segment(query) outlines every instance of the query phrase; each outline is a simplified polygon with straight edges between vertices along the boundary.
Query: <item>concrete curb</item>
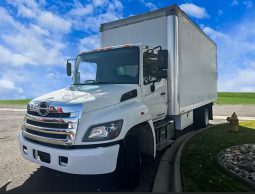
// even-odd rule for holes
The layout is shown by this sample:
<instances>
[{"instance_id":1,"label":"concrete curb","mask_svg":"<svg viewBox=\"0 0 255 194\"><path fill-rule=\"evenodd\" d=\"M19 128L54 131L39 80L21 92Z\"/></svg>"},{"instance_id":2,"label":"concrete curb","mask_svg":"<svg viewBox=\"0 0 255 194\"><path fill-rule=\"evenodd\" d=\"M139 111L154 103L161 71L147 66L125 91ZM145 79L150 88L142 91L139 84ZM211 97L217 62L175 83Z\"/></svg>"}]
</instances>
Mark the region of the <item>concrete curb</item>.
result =
<instances>
[{"instance_id":1,"label":"concrete curb","mask_svg":"<svg viewBox=\"0 0 255 194\"><path fill-rule=\"evenodd\" d=\"M185 134L176 140L165 152L161 159L157 172L154 182L152 192L181 192L183 191L182 186L181 169L180 164L181 156L183 148L188 141L192 137L196 134L201 132L206 129L207 129L212 127L216 125L213 125L206 128L200 129L197 131L191 131Z\"/></svg>"},{"instance_id":2,"label":"concrete curb","mask_svg":"<svg viewBox=\"0 0 255 194\"><path fill-rule=\"evenodd\" d=\"M166 150L160 161L159 165L155 178L153 186L152 192L164 192L175 191L175 185L174 178L175 177L171 176L171 172L173 172L174 164L175 160L175 156L178 149L185 139L186 138L190 135L194 133L196 131L190 131L179 138Z\"/></svg>"},{"instance_id":3,"label":"concrete curb","mask_svg":"<svg viewBox=\"0 0 255 194\"><path fill-rule=\"evenodd\" d=\"M240 116L240 118L238 115L238 119L241 121L255 120L255 117L244 117ZM229 116L214 116L214 119L225 120L227 120L225 119Z\"/></svg>"},{"instance_id":4,"label":"concrete curb","mask_svg":"<svg viewBox=\"0 0 255 194\"><path fill-rule=\"evenodd\" d=\"M175 182L174 188L175 188L174 192L183 192L182 182L181 169L181 165L180 167L181 161L181 159L182 151L187 142L195 135L205 130L215 126L216 125L213 125L206 128L200 129L189 135L184 141L179 148L176 155L174 165L174 184Z\"/></svg>"}]
</instances>

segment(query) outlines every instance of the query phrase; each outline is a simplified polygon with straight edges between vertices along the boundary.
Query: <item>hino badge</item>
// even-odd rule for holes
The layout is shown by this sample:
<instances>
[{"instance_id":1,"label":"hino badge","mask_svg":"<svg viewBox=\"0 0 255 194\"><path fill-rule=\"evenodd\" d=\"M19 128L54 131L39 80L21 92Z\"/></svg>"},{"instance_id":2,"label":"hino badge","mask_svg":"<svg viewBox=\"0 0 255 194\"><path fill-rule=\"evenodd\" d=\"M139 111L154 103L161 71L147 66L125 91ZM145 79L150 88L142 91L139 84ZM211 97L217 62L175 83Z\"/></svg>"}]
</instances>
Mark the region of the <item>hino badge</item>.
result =
<instances>
[{"instance_id":1,"label":"hino badge","mask_svg":"<svg viewBox=\"0 0 255 194\"><path fill-rule=\"evenodd\" d=\"M79 53L73 65L67 60L67 75L73 77L73 82L69 87L43 95L29 102L23 125L19 135L20 152L24 158L43 166L60 171L73 174L102 174L120 171L130 187L134 187L139 179L139 170L142 156L156 157L157 152L165 148L175 141L175 130L182 130L192 124L198 127L207 127L209 119L213 119L212 107L217 95L217 75L216 46L214 42L188 18L184 12L180 10L178 6L174 5L165 8L120 20L102 24L100 28L100 36L101 48L92 51Z\"/></svg>"}]
</instances>

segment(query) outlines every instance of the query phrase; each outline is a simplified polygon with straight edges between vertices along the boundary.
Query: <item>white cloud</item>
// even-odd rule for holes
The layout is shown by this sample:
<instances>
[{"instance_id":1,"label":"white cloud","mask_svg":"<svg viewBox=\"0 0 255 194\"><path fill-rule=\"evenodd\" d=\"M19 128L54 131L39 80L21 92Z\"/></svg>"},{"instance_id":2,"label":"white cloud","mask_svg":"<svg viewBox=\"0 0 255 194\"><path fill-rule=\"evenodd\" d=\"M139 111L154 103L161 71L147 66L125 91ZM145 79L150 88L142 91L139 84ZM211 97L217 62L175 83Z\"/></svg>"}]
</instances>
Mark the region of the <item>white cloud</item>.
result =
<instances>
[{"instance_id":1,"label":"white cloud","mask_svg":"<svg viewBox=\"0 0 255 194\"><path fill-rule=\"evenodd\" d=\"M255 92L255 53L255 21L251 21L249 16L230 28L223 31L218 31L209 27L202 28L206 34L207 34L217 43L218 53L218 59L219 81L218 85L220 91L251 91Z\"/></svg>"},{"instance_id":2,"label":"white cloud","mask_svg":"<svg viewBox=\"0 0 255 194\"><path fill-rule=\"evenodd\" d=\"M107 0L94 0L92 1L95 7L103 6L103 5L107 4Z\"/></svg>"},{"instance_id":3,"label":"white cloud","mask_svg":"<svg viewBox=\"0 0 255 194\"><path fill-rule=\"evenodd\" d=\"M243 3L247 9L252 8L253 4L251 1L243 1Z\"/></svg>"},{"instance_id":4,"label":"white cloud","mask_svg":"<svg viewBox=\"0 0 255 194\"><path fill-rule=\"evenodd\" d=\"M223 10L219 9L221 10L218 10L218 16L222 16L223 14Z\"/></svg>"},{"instance_id":5,"label":"white cloud","mask_svg":"<svg viewBox=\"0 0 255 194\"><path fill-rule=\"evenodd\" d=\"M36 13L31 9L28 8L23 5L20 5L18 9L18 15L23 17L26 18L35 18L36 17Z\"/></svg>"},{"instance_id":6,"label":"white cloud","mask_svg":"<svg viewBox=\"0 0 255 194\"><path fill-rule=\"evenodd\" d=\"M100 24L108 22L122 18L122 12L123 6L121 2L122 1L116 0L111 1L109 0L105 0L103 1L93 1L92 4L89 4L85 6L80 3L76 3L73 8L69 13L75 28L79 30L88 31L94 33L98 33L100 25ZM79 13L83 11L85 15Z\"/></svg>"},{"instance_id":7,"label":"white cloud","mask_svg":"<svg viewBox=\"0 0 255 194\"><path fill-rule=\"evenodd\" d=\"M13 26L17 25L16 24L16 23L6 10L4 8L0 7L0 25L9 24Z\"/></svg>"},{"instance_id":8,"label":"white cloud","mask_svg":"<svg viewBox=\"0 0 255 194\"><path fill-rule=\"evenodd\" d=\"M0 50L1 54L8 57L3 58L8 58L12 56L8 63L9 65L18 66L27 65L25 64L34 65L59 65L63 64L65 58L61 52L67 47L61 40L64 34L70 30L70 25L69 21L65 21L64 19L60 18L49 12L41 11L40 17L38 18L38 22L31 22L26 25L14 20L12 16L3 8L0 8L0 26L3 26L4 31L3 29L0 39L6 45L2 45ZM5 32L5 28L7 31Z\"/></svg>"},{"instance_id":9,"label":"white cloud","mask_svg":"<svg viewBox=\"0 0 255 194\"><path fill-rule=\"evenodd\" d=\"M81 3L77 2L75 5L75 8L72 10L71 10L70 14L75 16L79 16L84 17L92 13L94 9L93 5L91 4L89 4L85 6L84 7Z\"/></svg>"},{"instance_id":10,"label":"white cloud","mask_svg":"<svg viewBox=\"0 0 255 194\"><path fill-rule=\"evenodd\" d=\"M158 9L157 8L157 6L151 2L145 2L144 6L145 4L145 7L149 8L150 11Z\"/></svg>"},{"instance_id":11,"label":"white cloud","mask_svg":"<svg viewBox=\"0 0 255 194\"><path fill-rule=\"evenodd\" d=\"M20 95L24 93L24 92L22 88L16 86L15 83L7 78L1 78L0 81L0 95L2 96L9 93L17 93L16 96L17 94ZM2 98L1 96L0 98Z\"/></svg>"},{"instance_id":12,"label":"white cloud","mask_svg":"<svg viewBox=\"0 0 255 194\"><path fill-rule=\"evenodd\" d=\"M239 1L237 0L233 0L231 4L229 5L233 6L237 6L241 4L239 3L241 3L248 9L253 7L253 2L249 0L243 0Z\"/></svg>"},{"instance_id":13,"label":"white cloud","mask_svg":"<svg viewBox=\"0 0 255 194\"><path fill-rule=\"evenodd\" d=\"M0 45L0 64L3 65L20 66L24 66L22 65L28 64L32 62L29 58L23 55L16 53L15 53L4 47Z\"/></svg>"},{"instance_id":14,"label":"white cloud","mask_svg":"<svg viewBox=\"0 0 255 194\"><path fill-rule=\"evenodd\" d=\"M45 4L44 1L37 1L26 0L14 1L8 0L7 2L17 8L18 12L18 16L25 17L23 18L34 19L31 21L34 21L40 26L50 31L56 32L61 34L70 32L71 26L71 22L67 18L63 18L54 13L44 10L43 5Z\"/></svg>"},{"instance_id":15,"label":"white cloud","mask_svg":"<svg viewBox=\"0 0 255 194\"><path fill-rule=\"evenodd\" d=\"M53 14L52 12L44 11L38 16L38 24L39 24L47 29L51 31L53 31L61 33L68 33L70 31L71 27L71 22L62 18L58 16Z\"/></svg>"},{"instance_id":16,"label":"white cloud","mask_svg":"<svg viewBox=\"0 0 255 194\"><path fill-rule=\"evenodd\" d=\"M139 0L139 2L151 11L158 9L157 8L157 7L154 3L144 0Z\"/></svg>"},{"instance_id":17,"label":"white cloud","mask_svg":"<svg viewBox=\"0 0 255 194\"><path fill-rule=\"evenodd\" d=\"M215 30L207 26L203 27L202 26L202 30L213 39L226 38L227 38L229 37L225 34L221 32Z\"/></svg>"},{"instance_id":18,"label":"white cloud","mask_svg":"<svg viewBox=\"0 0 255 194\"><path fill-rule=\"evenodd\" d=\"M233 0L231 4L231 6L238 6L239 2L238 4L238 0Z\"/></svg>"},{"instance_id":19,"label":"white cloud","mask_svg":"<svg viewBox=\"0 0 255 194\"><path fill-rule=\"evenodd\" d=\"M92 36L88 36L80 40L79 45L80 45L79 48L80 52L84 51L93 50L97 48L99 48L100 44L99 42L99 38L98 35L90 35Z\"/></svg>"},{"instance_id":20,"label":"white cloud","mask_svg":"<svg viewBox=\"0 0 255 194\"><path fill-rule=\"evenodd\" d=\"M41 65L55 65L57 66L63 64L64 60L64 58L62 55L61 51L65 46L64 44L57 42L53 40L49 40L45 39L44 42L41 40L36 38L36 37L19 34L15 38L14 36L2 35L2 39L6 44L10 46L18 52L21 57L22 55L24 60L21 61L25 62L20 64ZM15 57L13 57L14 61Z\"/></svg>"},{"instance_id":21,"label":"white cloud","mask_svg":"<svg viewBox=\"0 0 255 194\"><path fill-rule=\"evenodd\" d=\"M209 16L205 8L204 7L200 7L192 3L184 3L186 4L181 4L179 7L188 15L196 18L199 19L209 18Z\"/></svg>"},{"instance_id":22,"label":"white cloud","mask_svg":"<svg viewBox=\"0 0 255 194\"><path fill-rule=\"evenodd\" d=\"M223 91L242 92L255 92L255 70L250 68L247 68L243 69L238 69L238 70L233 72L232 75L233 76L222 76L224 77L219 80L219 91Z\"/></svg>"}]
</instances>

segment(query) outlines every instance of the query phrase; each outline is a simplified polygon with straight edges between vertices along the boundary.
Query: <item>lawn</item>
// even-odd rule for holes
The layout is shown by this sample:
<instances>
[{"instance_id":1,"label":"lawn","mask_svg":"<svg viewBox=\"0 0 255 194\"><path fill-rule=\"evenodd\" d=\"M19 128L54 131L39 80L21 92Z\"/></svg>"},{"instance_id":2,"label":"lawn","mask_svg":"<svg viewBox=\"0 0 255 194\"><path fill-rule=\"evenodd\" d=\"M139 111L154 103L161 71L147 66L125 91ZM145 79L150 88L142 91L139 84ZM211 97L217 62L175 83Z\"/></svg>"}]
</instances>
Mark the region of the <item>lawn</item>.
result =
<instances>
[{"instance_id":1,"label":"lawn","mask_svg":"<svg viewBox=\"0 0 255 194\"><path fill-rule=\"evenodd\" d=\"M218 97L216 103L217 104L255 104L255 93L250 93L228 92L218 92Z\"/></svg>"},{"instance_id":2,"label":"lawn","mask_svg":"<svg viewBox=\"0 0 255 194\"><path fill-rule=\"evenodd\" d=\"M25 105L31 100L29 99L20 99L16 100L0 100L0 105Z\"/></svg>"},{"instance_id":3,"label":"lawn","mask_svg":"<svg viewBox=\"0 0 255 194\"><path fill-rule=\"evenodd\" d=\"M238 178L233 176L220 166L217 162L217 157L220 151L226 148L237 144L250 143L255 143L255 121L248 121L240 124L240 133L232 133L228 131L228 124L223 124L214 126L203 131L195 135L188 141L183 150L181 161L181 167L183 182L183 190L187 192L207 192L212 191L216 192L221 191L219 192L250 191L255 191L255 189L250 186Z\"/></svg>"}]
</instances>

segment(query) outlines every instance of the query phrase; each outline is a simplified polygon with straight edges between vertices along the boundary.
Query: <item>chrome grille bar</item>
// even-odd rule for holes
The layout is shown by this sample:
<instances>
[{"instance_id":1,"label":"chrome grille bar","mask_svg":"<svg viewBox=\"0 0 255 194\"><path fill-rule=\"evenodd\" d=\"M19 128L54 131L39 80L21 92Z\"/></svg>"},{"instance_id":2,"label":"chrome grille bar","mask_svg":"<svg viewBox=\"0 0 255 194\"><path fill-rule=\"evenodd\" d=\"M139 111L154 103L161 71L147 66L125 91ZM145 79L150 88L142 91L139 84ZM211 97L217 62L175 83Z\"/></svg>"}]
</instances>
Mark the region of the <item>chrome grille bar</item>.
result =
<instances>
[{"instance_id":1,"label":"chrome grille bar","mask_svg":"<svg viewBox=\"0 0 255 194\"><path fill-rule=\"evenodd\" d=\"M30 115L27 112L26 114L26 119L32 120L34 121L48 123L63 124L76 123L78 122L78 118L77 117L63 118L56 118L46 117L42 117Z\"/></svg>"},{"instance_id":2,"label":"chrome grille bar","mask_svg":"<svg viewBox=\"0 0 255 194\"><path fill-rule=\"evenodd\" d=\"M75 130L76 132L75 128L71 129L60 129L50 128L40 127L25 123L24 125L25 127L26 128L37 131L46 133L55 134L75 134Z\"/></svg>"},{"instance_id":3,"label":"chrome grille bar","mask_svg":"<svg viewBox=\"0 0 255 194\"><path fill-rule=\"evenodd\" d=\"M28 138L34 140L46 143L61 145L72 145L73 140L72 142L72 140L68 138L64 140L63 139L49 138L44 137L28 133L29 132L23 131L22 134L23 132L23 136Z\"/></svg>"}]
</instances>

